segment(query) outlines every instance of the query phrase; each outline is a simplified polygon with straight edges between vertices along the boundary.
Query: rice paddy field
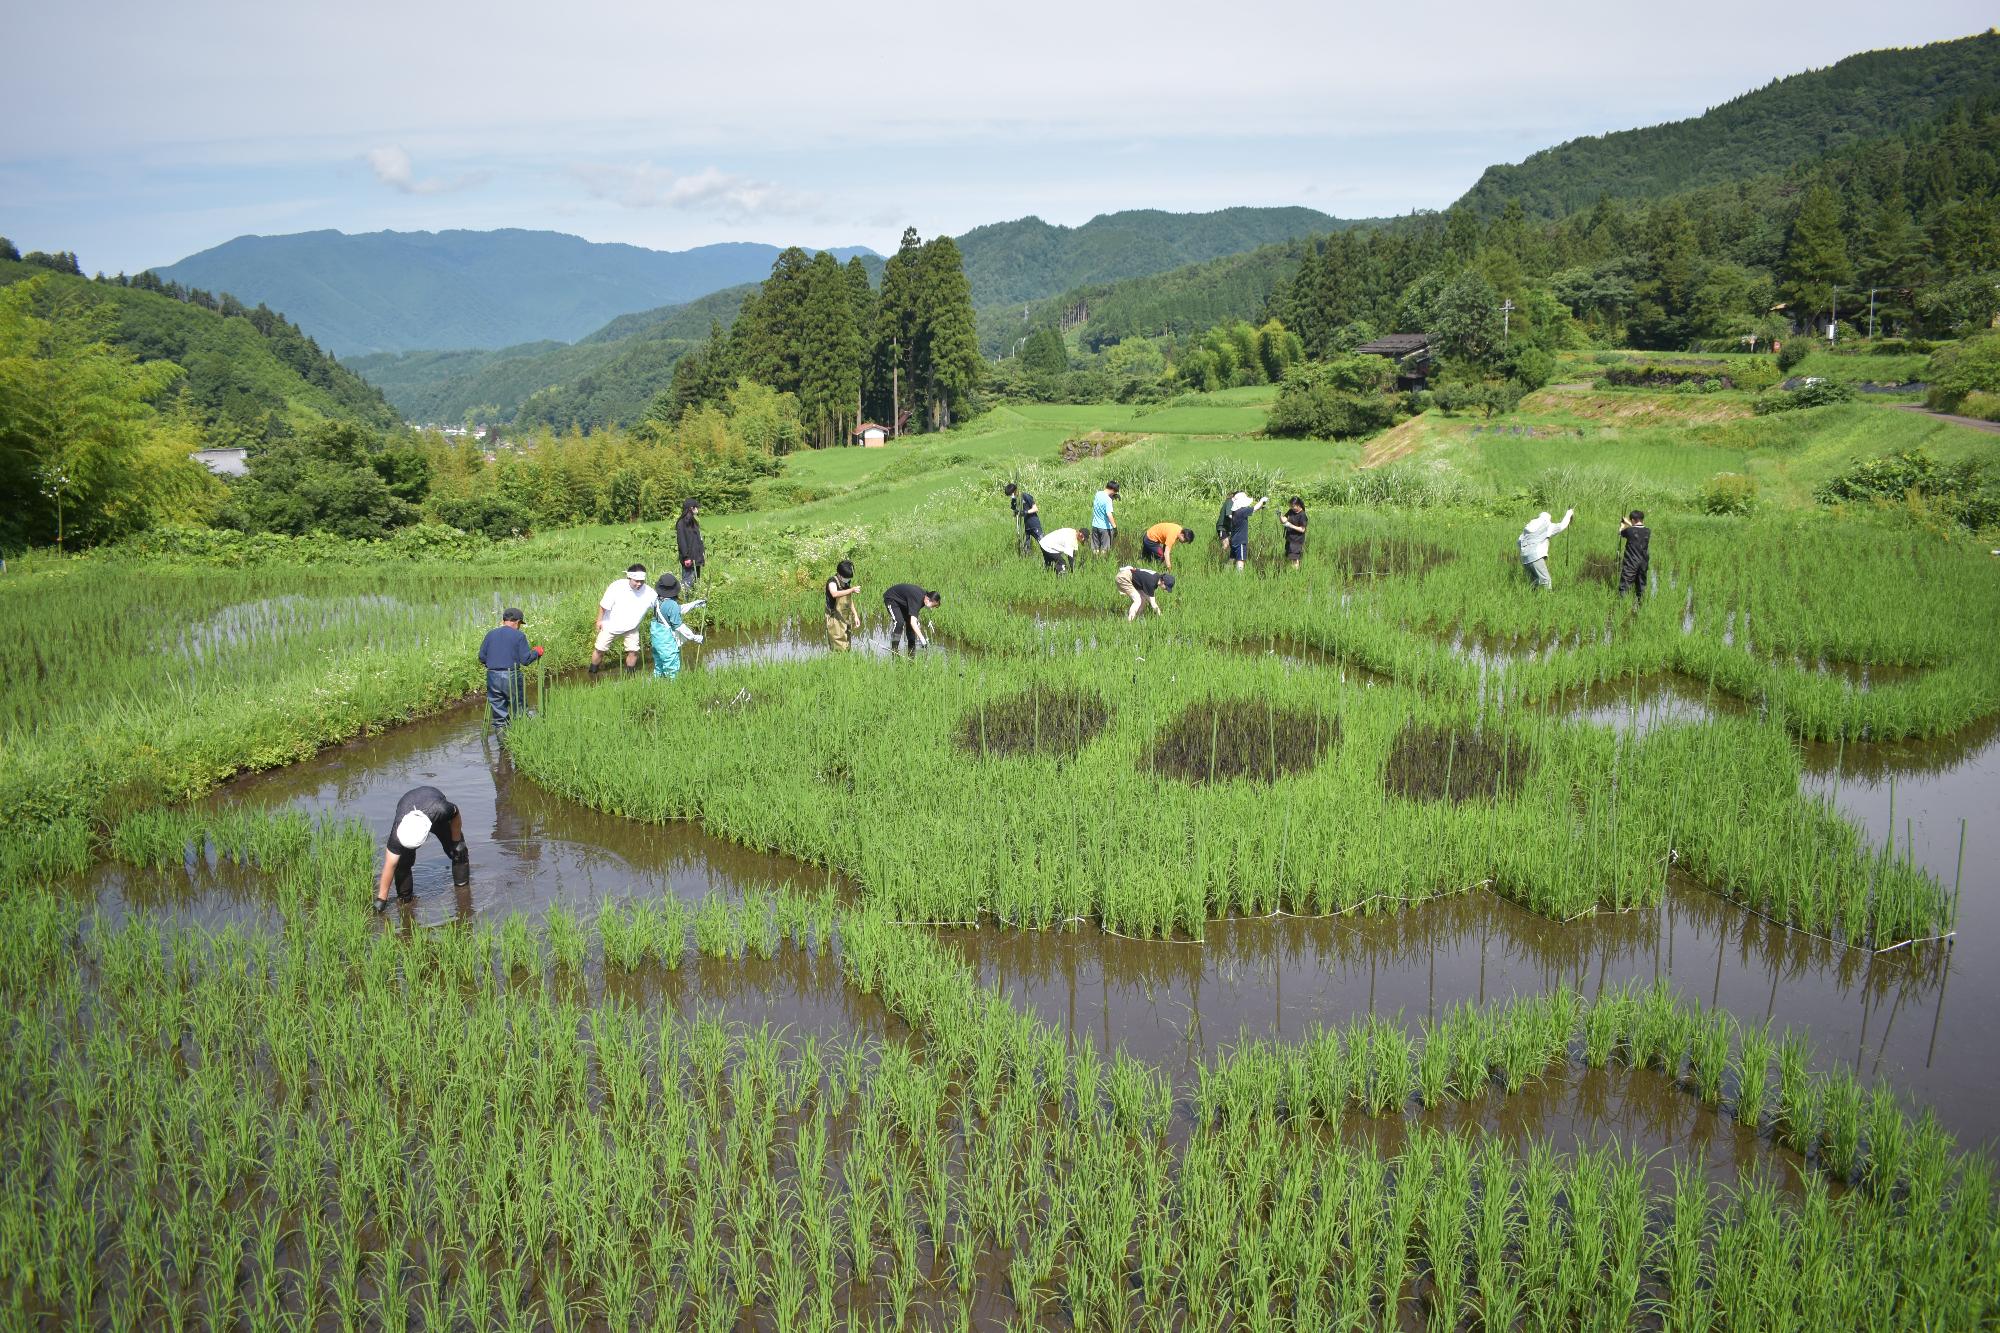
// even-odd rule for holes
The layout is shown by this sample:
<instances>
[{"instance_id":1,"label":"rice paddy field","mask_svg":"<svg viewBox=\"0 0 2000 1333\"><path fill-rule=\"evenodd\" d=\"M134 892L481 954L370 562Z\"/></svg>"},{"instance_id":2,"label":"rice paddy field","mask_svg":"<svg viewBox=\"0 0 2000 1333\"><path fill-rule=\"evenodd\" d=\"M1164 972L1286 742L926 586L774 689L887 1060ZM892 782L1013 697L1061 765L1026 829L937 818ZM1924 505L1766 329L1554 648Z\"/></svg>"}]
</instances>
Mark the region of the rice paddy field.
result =
<instances>
[{"instance_id":1,"label":"rice paddy field","mask_svg":"<svg viewBox=\"0 0 2000 1333\"><path fill-rule=\"evenodd\" d=\"M1896 440L1966 457L1992 440L1870 402L1760 419L1597 389L1525 408L1504 435L1419 417L1405 451L1257 438L1268 389L1142 408L1058 405L997 411L940 440L800 458L766 508L713 523L708 601L679 679L582 671L594 598L625 563L668 556L670 530L586 529L431 555L318 542L241 559L28 556L0 579L0 962L0 1326L129 1329L1976 1329L2000 1322L2000 1072L1989 1022L2000 994L2000 565L1983 546L1892 512L1814 511L1794 502L1803 479ZM1052 526L1086 522L1091 492L1117 477L1123 560L1154 521L1194 528L1160 611L1128 622L1106 558L1059 576L1019 552L998 482L1023 481ZM430 782L460 804L474 863L469 885L420 854L413 901L378 919L367 903L397 797ZM520 605L549 657L505 736L486 727L473 648L502 605ZM869 625L839 657L818 638L818 581L839 557L856 559ZM903 580L944 591L926 650L891 650L878 591ZM1512 540L1536 509L1578 507L1544 595L1527 589ZM1239 573L1208 538L1223 493L1274 493ZM1616 598L1616 518L1647 506L1654 552L1646 599ZM1703 515L1692 494L1716 470L1764 475L1768 501L1748 516ZM1275 511L1297 491L1313 515L1301 569L1285 565ZM1104 459L1058 463L1062 442L1095 430L1132 438Z\"/></svg>"}]
</instances>

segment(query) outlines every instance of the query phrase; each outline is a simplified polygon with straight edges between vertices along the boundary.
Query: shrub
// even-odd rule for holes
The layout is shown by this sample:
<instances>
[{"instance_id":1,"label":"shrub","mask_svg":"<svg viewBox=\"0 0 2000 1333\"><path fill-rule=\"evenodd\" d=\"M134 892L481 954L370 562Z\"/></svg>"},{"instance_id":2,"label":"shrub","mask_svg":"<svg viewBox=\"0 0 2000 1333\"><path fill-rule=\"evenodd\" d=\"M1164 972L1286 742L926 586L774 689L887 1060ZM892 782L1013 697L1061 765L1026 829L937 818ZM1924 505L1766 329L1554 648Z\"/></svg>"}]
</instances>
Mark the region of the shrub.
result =
<instances>
[{"instance_id":1,"label":"shrub","mask_svg":"<svg viewBox=\"0 0 2000 1333\"><path fill-rule=\"evenodd\" d=\"M1957 413L1968 395L1975 392L1987 394L2000 393L2000 333L1985 333L1939 349L1926 364L1924 374L1930 386L1925 402L1934 410Z\"/></svg>"},{"instance_id":2,"label":"shrub","mask_svg":"<svg viewBox=\"0 0 2000 1333\"><path fill-rule=\"evenodd\" d=\"M1959 414L1987 421L2000 422L2000 393L1980 391L1975 390L1967 394L1960 402L1957 409Z\"/></svg>"},{"instance_id":3,"label":"shrub","mask_svg":"<svg viewBox=\"0 0 2000 1333\"><path fill-rule=\"evenodd\" d=\"M1960 525L1977 530L2000 524L2000 488L1980 462L1970 459L1945 465L1921 448L1866 460L1822 484L1815 492L1815 499L1824 505L1859 501L1892 502L1916 499Z\"/></svg>"},{"instance_id":4,"label":"shrub","mask_svg":"<svg viewBox=\"0 0 2000 1333\"><path fill-rule=\"evenodd\" d=\"M1370 434L1395 424L1397 417L1396 400L1378 393L1366 394L1340 391L1323 385L1295 388L1288 380L1267 419L1266 432L1273 437L1343 439Z\"/></svg>"},{"instance_id":5,"label":"shrub","mask_svg":"<svg viewBox=\"0 0 2000 1333\"><path fill-rule=\"evenodd\" d=\"M1767 415L1780 412L1831 405L1849 401L1854 397L1853 391L1847 384L1827 379L1811 379L1794 390L1782 390L1763 394L1753 403L1756 415Z\"/></svg>"},{"instance_id":6,"label":"shrub","mask_svg":"<svg viewBox=\"0 0 2000 1333\"><path fill-rule=\"evenodd\" d=\"M1814 351L1812 338L1808 335L1795 338L1783 344L1776 358L1777 367L1780 372L1788 374L1806 359Z\"/></svg>"},{"instance_id":7,"label":"shrub","mask_svg":"<svg viewBox=\"0 0 2000 1333\"><path fill-rule=\"evenodd\" d=\"M1718 515L1744 515L1753 511L1757 503L1757 485L1753 478L1743 474L1724 472L1713 477L1698 490L1696 499L1697 507L1706 513Z\"/></svg>"},{"instance_id":8,"label":"shrub","mask_svg":"<svg viewBox=\"0 0 2000 1333\"><path fill-rule=\"evenodd\" d=\"M433 501L432 510L437 522L469 532L477 532L495 541L527 535L533 525L532 516L525 507L496 493L460 499L441 499Z\"/></svg>"}]
</instances>

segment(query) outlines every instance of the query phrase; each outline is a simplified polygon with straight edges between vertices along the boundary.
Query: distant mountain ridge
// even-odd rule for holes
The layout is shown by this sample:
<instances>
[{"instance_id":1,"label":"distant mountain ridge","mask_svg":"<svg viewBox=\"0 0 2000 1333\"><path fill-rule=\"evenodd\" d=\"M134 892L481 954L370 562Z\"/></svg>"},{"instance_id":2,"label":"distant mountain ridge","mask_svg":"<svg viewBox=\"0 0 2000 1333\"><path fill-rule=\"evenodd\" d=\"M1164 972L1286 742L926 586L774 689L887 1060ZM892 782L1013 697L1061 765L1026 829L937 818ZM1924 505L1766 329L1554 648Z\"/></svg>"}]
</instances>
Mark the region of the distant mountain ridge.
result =
<instances>
[{"instance_id":1,"label":"distant mountain ridge","mask_svg":"<svg viewBox=\"0 0 2000 1333\"><path fill-rule=\"evenodd\" d=\"M1932 116L1953 100L2000 86L2000 31L1912 48L1866 52L1825 67L1781 78L1682 121L1573 140L1536 152L1520 163L1490 166L1458 202L1483 216L1496 216L1515 198L1530 216L1553 217L1591 207L1601 198L1649 198L1779 171L1853 143L1902 130Z\"/></svg>"},{"instance_id":2,"label":"distant mountain ridge","mask_svg":"<svg viewBox=\"0 0 2000 1333\"><path fill-rule=\"evenodd\" d=\"M690 300L765 276L782 247L736 241L674 252L592 241L558 232L504 229L495 231L377 232L351 235L330 230L275 236L243 236L154 271L162 279L205 290L228 290L244 301L280 308L322 346L341 356L380 352L504 346L544 340L575 341L622 314ZM863 246L832 249L838 259L874 253Z\"/></svg>"}]
</instances>

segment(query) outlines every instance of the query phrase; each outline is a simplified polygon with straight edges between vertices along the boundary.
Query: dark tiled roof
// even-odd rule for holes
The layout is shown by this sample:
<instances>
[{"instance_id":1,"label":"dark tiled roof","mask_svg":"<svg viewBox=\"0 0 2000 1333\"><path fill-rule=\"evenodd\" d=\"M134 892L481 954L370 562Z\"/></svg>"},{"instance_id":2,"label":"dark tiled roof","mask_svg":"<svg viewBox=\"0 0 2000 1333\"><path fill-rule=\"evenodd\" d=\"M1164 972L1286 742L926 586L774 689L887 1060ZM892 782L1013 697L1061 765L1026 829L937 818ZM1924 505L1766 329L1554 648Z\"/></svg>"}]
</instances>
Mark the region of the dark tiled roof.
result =
<instances>
[{"instance_id":1,"label":"dark tiled roof","mask_svg":"<svg viewBox=\"0 0 2000 1333\"><path fill-rule=\"evenodd\" d=\"M1356 353L1400 358L1413 352L1426 349L1431 341L1429 334L1416 333L1412 334L1393 334L1378 338L1355 348Z\"/></svg>"}]
</instances>

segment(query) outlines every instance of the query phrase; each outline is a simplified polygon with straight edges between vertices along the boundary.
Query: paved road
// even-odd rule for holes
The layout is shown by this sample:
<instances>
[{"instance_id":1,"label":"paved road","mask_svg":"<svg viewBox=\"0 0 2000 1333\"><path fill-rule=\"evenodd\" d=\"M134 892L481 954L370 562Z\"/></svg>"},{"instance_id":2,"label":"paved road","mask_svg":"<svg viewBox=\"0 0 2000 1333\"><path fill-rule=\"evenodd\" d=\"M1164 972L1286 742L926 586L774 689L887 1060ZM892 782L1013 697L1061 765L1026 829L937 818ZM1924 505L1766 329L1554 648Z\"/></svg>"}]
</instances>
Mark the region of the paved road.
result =
<instances>
[{"instance_id":1,"label":"paved road","mask_svg":"<svg viewBox=\"0 0 2000 1333\"><path fill-rule=\"evenodd\" d=\"M1969 427L1990 433L2000 433L2000 423L1965 416L1931 412L1919 404L1895 404L1896 409L1932 416L1938 419Z\"/></svg>"}]
</instances>

